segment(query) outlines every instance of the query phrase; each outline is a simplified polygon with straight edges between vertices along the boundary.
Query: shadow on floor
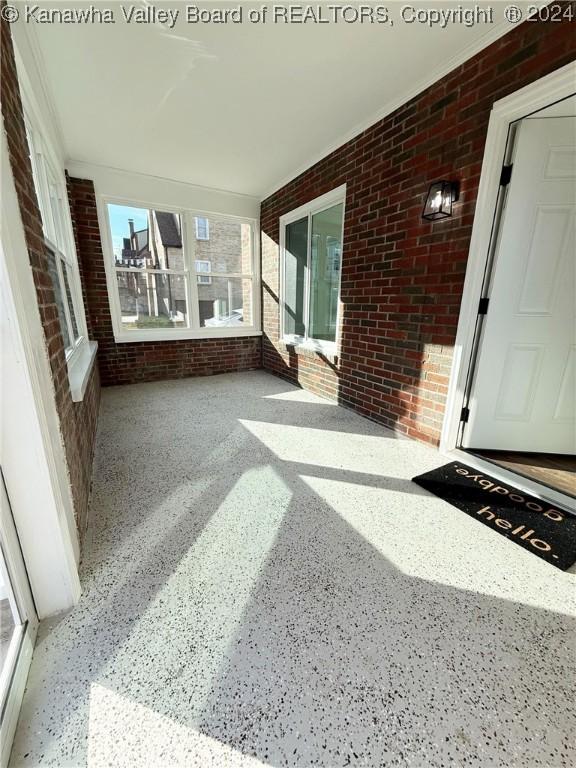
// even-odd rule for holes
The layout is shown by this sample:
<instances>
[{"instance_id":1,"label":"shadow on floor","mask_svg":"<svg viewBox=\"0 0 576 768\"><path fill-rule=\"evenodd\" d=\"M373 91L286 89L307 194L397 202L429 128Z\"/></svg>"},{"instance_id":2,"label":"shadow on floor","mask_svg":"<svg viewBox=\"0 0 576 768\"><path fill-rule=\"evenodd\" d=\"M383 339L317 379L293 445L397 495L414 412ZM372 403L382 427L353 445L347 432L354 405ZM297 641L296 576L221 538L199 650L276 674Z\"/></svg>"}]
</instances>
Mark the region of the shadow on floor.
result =
<instances>
[{"instance_id":1,"label":"shadow on floor","mask_svg":"<svg viewBox=\"0 0 576 768\"><path fill-rule=\"evenodd\" d=\"M119 388L105 391L91 511L91 539L84 563L82 601L70 614L42 625L13 752L12 765L91 766L317 766L568 765L573 756L567 741L575 717L571 706L574 657L570 652L569 579L409 482L410 477L442 463L442 458L425 446L392 438L384 429L262 373Z\"/></svg>"}]
</instances>

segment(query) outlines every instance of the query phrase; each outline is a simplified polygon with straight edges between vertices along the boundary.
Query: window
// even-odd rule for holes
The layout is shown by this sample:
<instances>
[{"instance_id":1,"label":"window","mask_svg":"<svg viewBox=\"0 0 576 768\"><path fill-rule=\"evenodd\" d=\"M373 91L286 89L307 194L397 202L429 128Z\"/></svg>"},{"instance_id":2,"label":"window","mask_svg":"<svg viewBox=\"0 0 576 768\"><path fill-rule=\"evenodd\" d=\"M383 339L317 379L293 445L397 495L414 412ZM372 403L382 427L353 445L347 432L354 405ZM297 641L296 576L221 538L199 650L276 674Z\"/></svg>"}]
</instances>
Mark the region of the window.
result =
<instances>
[{"instance_id":1,"label":"window","mask_svg":"<svg viewBox=\"0 0 576 768\"><path fill-rule=\"evenodd\" d=\"M127 330L138 329L188 327L187 275L184 267L181 217L176 213L119 205L108 205L112 236L116 285L122 327Z\"/></svg>"},{"instance_id":2,"label":"window","mask_svg":"<svg viewBox=\"0 0 576 768\"><path fill-rule=\"evenodd\" d=\"M55 252L48 249L48 267L53 289L57 311L65 349L69 350L72 346L73 333L71 330L69 318L69 310L66 305L68 297L64 298L64 294L62 290L62 284L63 280L62 275L64 265L59 255Z\"/></svg>"},{"instance_id":3,"label":"window","mask_svg":"<svg viewBox=\"0 0 576 768\"><path fill-rule=\"evenodd\" d=\"M223 335L241 335L258 333L256 307L257 296L254 284L254 222L217 216L199 217L188 211L166 211L129 205L110 201L105 204L108 217L111 252L108 271L115 336L118 341L187 337L192 338ZM212 236L198 239L198 232Z\"/></svg>"},{"instance_id":4,"label":"window","mask_svg":"<svg viewBox=\"0 0 576 768\"><path fill-rule=\"evenodd\" d=\"M197 280L198 284L210 285L212 282L212 277L208 274L200 274L203 273L211 273L211 265L210 261L202 260L197 260L195 261L197 276Z\"/></svg>"},{"instance_id":5,"label":"window","mask_svg":"<svg viewBox=\"0 0 576 768\"><path fill-rule=\"evenodd\" d=\"M340 188L282 217L281 221L282 261L281 279L283 336L289 341L321 347L332 346L336 344L341 266L345 188Z\"/></svg>"},{"instance_id":6,"label":"window","mask_svg":"<svg viewBox=\"0 0 576 768\"><path fill-rule=\"evenodd\" d=\"M79 275L74 251L70 217L68 208L64 176L50 157L49 152L40 135L27 118L26 124L35 188L41 215L48 258L48 267L53 289L59 322L67 358L70 361L88 337L85 330Z\"/></svg>"},{"instance_id":7,"label":"window","mask_svg":"<svg viewBox=\"0 0 576 768\"><path fill-rule=\"evenodd\" d=\"M196 231L196 240L209 240L209 222L207 218L203 217L195 217Z\"/></svg>"}]
</instances>

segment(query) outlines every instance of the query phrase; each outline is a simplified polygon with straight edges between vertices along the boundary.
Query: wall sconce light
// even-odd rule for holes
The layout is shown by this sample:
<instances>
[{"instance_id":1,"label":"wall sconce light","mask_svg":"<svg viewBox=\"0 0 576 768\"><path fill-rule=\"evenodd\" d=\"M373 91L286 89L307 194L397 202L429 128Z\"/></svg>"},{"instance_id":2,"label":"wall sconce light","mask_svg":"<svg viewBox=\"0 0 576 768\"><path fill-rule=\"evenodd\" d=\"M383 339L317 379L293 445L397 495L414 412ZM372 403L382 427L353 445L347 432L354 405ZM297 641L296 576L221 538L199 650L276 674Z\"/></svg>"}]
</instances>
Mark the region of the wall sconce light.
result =
<instances>
[{"instance_id":1,"label":"wall sconce light","mask_svg":"<svg viewBox=\"0 0 576 768\"><path fill-rule=\"evenodd\" d=\"M444 218L451 217L453 204L459 197L459 182L443 181L433 182L430 186L423 211L421 216L425 219L433 221Z\"/></svg>"}]
</instances>

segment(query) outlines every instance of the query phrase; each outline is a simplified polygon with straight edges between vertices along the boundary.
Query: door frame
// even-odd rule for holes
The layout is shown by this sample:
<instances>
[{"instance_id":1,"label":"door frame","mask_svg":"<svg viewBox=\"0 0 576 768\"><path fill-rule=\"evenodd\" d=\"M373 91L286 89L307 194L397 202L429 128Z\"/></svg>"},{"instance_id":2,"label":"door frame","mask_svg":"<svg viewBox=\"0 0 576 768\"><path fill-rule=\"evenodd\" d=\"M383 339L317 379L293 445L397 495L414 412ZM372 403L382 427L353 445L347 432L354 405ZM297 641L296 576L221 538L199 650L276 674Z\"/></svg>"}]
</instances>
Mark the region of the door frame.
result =
<instances>
[{"instance_id":1,"label":"door frame","mask_svg":"<svg viewBox=\"0 0 576 768\"><path fill-rule=\"evenodd\" d=\"M17 533L13 521L10 503L2 474L0 469L0 492L3 502L0 511L0 528L4 542L2 550L10 583L9 587L13 592L22 623L15 626L7 656L2 671L2 682L6 685L5 698L1 701L2 709L0 713L0 766L8 765L13 740L30 665L38 627L38 618L30 587Z\"/></svg>"},{"instance_id":2,"label":"door frame","mask_svg":"<svg viewBox=\"0 0 576 768\"><path fill-rule=\"evenodd\" d=\"M462 410L465 404L468 378L479 336L481 342L481 327L477 322L479 304L485 280L496 214L500 199L500 179L502 168L506 161L511 124L576 93L576 61L567 65L494 103L489 122L475 212L456 337L454 345L451 372L439 449L442 453L483 470L504 481L513 482L528 492L564 505L573 499L473 455L458 447Z\"/></svg>"}]
</instances>

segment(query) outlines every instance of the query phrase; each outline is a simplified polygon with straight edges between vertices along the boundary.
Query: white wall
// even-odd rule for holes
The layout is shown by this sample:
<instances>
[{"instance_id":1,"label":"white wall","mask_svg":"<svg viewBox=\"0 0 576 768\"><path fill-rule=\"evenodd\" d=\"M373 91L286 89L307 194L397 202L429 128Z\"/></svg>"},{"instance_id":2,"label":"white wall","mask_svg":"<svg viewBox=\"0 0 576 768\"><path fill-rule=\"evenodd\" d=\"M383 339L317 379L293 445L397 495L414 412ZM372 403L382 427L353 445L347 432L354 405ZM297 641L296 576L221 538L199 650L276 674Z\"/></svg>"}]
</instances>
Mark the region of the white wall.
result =
<instances>
[{"instance_id":1,"label":"white wall","mask_svg":"<svg viewBox=\"0 0 576 768\"><path fill-rule=\"evenodd\" d=\"M39 53L33 25L26 25L20 23L11 25L11 30L15 53L19 80L26 90L32 97L32 102L27 106L35 112L36 122L42 126L43 138L48 145L58 166L63 169L65 165L65 153L59 121L53 106L53 99L45 73L40 70L37 64Z\"/></svg>"},{"instance_id":2,"label":"white wall","mask_svg":"<svg viewBox=\"0 0 576 768\"><path fill-rule=\"evenodd\" d=\"M0 458L10 502L39 618L67 609L77 601L80 591L77 563L79 551L70 487L53 390L50 367L7 149L5 133L1 130L0 282L1 286L0 323L2 345L1 410L2 423L0 449Z\"/></svg>"},{"instance_id":3,"label":"white wall","mask_svg":"<svg viewBox=\"0 0 576 768\"><path fill-rule=\"evenodd\" d=\"M71 176L93 180L95 186L96 194L150 205L189 209L199 213L211 213L259 220L260 202L257 198L146 175L80 162L69 162L67 169Z\"/></svg>"}]
</instances>

